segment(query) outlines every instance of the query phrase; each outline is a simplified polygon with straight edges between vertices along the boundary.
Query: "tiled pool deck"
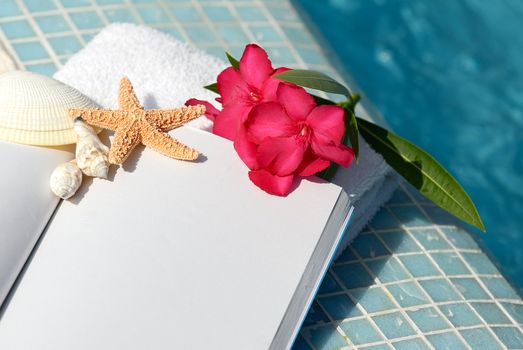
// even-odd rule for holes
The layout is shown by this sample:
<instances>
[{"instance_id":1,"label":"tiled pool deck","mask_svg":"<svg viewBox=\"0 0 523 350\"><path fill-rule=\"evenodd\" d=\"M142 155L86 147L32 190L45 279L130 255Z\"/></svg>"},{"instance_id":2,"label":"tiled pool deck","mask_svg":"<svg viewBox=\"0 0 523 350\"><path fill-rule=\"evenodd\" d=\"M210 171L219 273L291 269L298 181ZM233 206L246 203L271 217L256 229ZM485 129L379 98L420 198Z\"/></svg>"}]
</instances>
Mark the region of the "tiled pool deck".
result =
<instances>
[{"instance_id":1,"label":"tiled pool deck","mask_svg":"<svg viewBox=\"0 0 523 350\"><path fill-rule=\"evenodd\" d=\"M364 231L331 267L304 324L294 349L466 349L523 349L523 302L468 232L458 226L456 222L407 186L400 184L400 188ZM0 0L0 40L20 68L51 75L102 28L111 22L130 22L144 24L163 30L206 51L221 56L226 49L238 57L247 42L259 42L268 50L275 64L316 69L336 75L320 48L287 0L229 0L179 0L163 1L141 0Z\"/></svg>"}]
</instances>

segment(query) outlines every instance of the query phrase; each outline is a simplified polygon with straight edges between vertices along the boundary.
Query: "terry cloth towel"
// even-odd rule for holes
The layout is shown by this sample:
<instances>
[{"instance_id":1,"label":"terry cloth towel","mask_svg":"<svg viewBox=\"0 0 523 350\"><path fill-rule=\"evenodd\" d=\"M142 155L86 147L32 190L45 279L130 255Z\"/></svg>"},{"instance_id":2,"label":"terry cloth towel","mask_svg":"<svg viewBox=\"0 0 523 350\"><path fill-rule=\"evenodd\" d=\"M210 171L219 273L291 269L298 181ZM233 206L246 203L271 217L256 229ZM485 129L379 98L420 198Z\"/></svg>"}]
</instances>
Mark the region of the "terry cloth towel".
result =
<instances>
[{"instance_id":1,"label":"terry cloth towel","mask_svg":"<svg viewBox=\"0 0 523 350\"><path fill-rule=\"evenodd\" d=\"M227 65L224 61L177 40L171 36L148 27L129 24L112 24L104 29L83 49L76 54L55 74L55 78L76 88L104 108L117 108L117 97L119 81L124 76L128 76L135 87L137 96L147 109L176 107L184 104L188 98L196 98L213 102L216 94L201 88L215 81L217 76ZM353 163L348 169L340 168L333 182L343 187L351 197L355 208L355 212L348 230L338 250L338 255L365 225L390 196L395 188L394 175L383 159L360 139L361 157L359 164ZM208 130L213 125L203 116L188 125Z\"/></svg>"}]
</instances>

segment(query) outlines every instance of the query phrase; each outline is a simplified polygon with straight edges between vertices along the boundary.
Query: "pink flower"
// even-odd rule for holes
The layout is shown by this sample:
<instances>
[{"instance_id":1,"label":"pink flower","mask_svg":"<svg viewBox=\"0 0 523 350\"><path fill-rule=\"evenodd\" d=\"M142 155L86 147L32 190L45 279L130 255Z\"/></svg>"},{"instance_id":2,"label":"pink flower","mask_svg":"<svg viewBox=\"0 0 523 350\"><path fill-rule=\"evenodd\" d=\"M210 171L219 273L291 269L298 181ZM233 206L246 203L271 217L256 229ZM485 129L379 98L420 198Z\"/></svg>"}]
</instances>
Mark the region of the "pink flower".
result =
<instances>
[{"instance_id":1,"label":"pink flower","mask_svg":"<svg viewBox=\"0 0 523 350\"><path fill-rule=\"evenodd\" d=\"M351 162L354 156L352 149L340 143L345 130L344 123L344 112L341 107L327 105L317 106L313 98L303 88L292 85L280 83L276 92L277 101L260 103L252 109L238 133L235 144L237 152L250 169L249 176L252 182L262 189L271 194L284 196L289 193L296 176L311 176L328 167L331 161L347 167Z\"/></svg>"},{"instance_id":2,"label":"pink flower","mask_svg":"<svg viewBox=\"0 0 523 350\"><path fill-rule=\"evenodd\" d=\"M231 66L220 73L217 79L217 87L220 95L223 108L221 112L216 116L213 131L213 133L228 139L234 141L239 128L246 119L251 109L255 106L263 102L272 101L276 100L276 90L280 81L271 77L289 69L285 68L273 69L272 64L268 57L266 52L260 47L254 44L247 45L239 62L239 70Z\"/></svg>"}]
</instances>

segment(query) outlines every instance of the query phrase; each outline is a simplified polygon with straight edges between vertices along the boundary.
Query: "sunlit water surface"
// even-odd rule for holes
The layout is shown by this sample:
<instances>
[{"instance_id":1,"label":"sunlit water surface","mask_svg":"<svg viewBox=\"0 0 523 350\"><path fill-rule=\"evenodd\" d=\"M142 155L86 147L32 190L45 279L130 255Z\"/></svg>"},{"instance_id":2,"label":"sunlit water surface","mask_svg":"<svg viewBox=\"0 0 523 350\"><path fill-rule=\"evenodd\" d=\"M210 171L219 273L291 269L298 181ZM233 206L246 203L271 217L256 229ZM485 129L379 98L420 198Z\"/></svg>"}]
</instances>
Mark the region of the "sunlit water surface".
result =
<instances>
[{"instance_id":1,"label":"sunlit water surface","mask_svg":"<svg viewBox=\"0 0 523 350\"><path fill-rule=\"evenodd\" d=\"M440 0L436 1L414 0L294 0L316 25L328 44L368 98L374 104L394 130L432 153L457 177L476 203L488 231L481 239L505 272L523 291L523 0Z\"/></svg>"}]
</instances>

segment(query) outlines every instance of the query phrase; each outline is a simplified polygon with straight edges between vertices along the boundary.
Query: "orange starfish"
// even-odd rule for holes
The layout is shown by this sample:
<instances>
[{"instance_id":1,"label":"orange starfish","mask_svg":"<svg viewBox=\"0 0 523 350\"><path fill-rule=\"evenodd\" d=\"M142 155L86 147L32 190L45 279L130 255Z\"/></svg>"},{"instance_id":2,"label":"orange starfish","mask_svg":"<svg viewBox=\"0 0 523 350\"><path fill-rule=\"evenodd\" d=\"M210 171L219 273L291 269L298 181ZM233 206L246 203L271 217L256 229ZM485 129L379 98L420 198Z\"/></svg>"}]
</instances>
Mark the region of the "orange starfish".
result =
<instances>
[{"instance_id":1,"label":"orange starfish","mask_svg":"<svg viewBox=\"0 0 523 350\"><path fill-rule=\"evenodd\" d=\"M115 131L114 137L109 154L109 161L114 164L122 164L134 148L141 143L169 157L182 160L194 160L200 155L197 151L185 145L170 137L166 132L202 115L206 108L202 105L189 106L170 110L145 110L140 104L134 92L133 86L128 78L124 77L120 83L118 102L121 109L117 110L89 109L69 109L69 117L80 117L90 124Z\"/></svg>"}]
</instances>

